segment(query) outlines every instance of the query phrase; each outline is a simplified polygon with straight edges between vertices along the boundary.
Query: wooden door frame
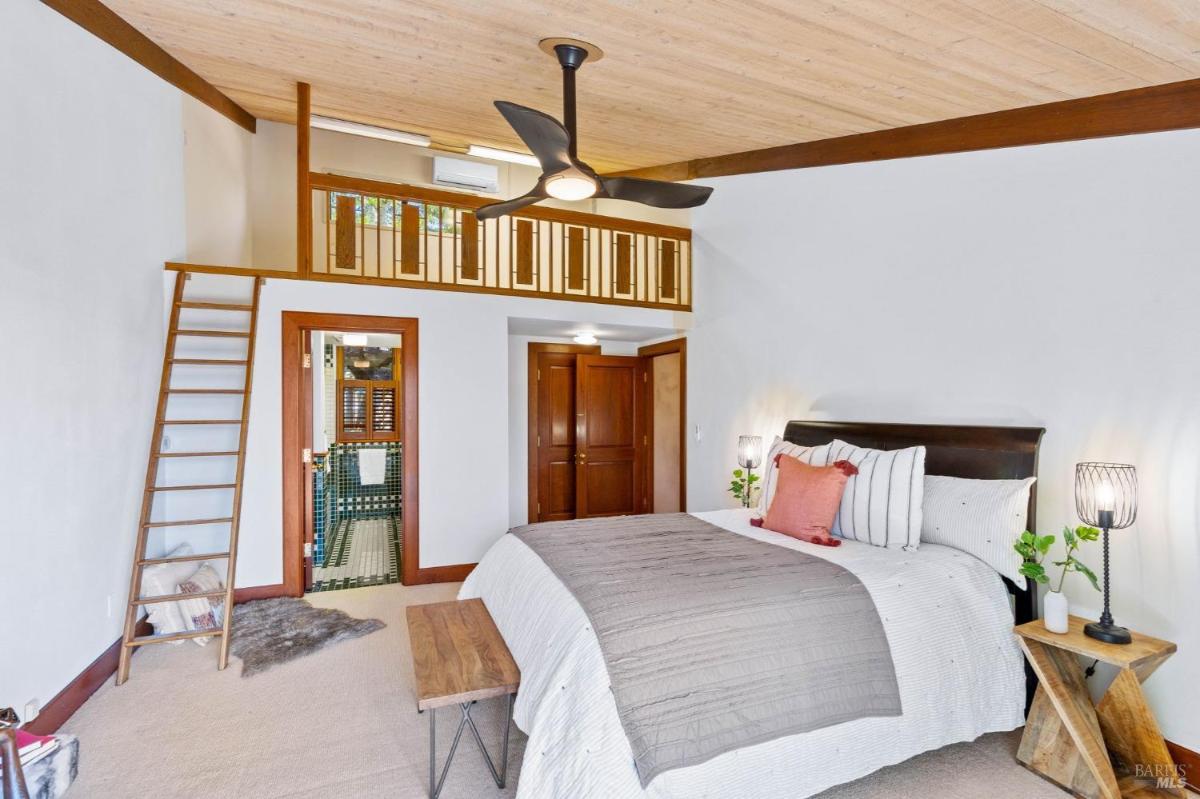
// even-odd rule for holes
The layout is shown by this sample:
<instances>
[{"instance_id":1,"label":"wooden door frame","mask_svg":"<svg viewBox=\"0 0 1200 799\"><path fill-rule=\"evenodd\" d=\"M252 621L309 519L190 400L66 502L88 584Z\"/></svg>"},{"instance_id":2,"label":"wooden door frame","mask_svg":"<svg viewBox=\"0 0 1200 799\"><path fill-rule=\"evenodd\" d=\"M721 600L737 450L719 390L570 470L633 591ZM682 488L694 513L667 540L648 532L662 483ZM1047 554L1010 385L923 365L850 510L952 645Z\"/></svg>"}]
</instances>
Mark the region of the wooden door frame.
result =
<instances>
[{"instance_id":1,"label":"wooden door frame","mask_svg":"<svg viewBox=\"0 0 1200 799\"><path fill-rule=\"evenodd\" d=\"M640 347L637 354L645 360L647 374L652 378L651 359L658 356L679 353L680 357L680 463L679 467L680 479L680 511L686 511L687 505L687 343L686 336ZM645 428L648 446L646 461L644 494L649 512L653 512L653 483L654 466L653 447L648 444L654 437L653 418L653 388L652 379L648 379L646 388L645 417Z\"/></svg>"},{"instance_id":2,"label":"wooden door frame","mask_svg":"<svg viewBox=\"0 0 1200 799\"><path fill-rule=\"evenodd\" d=\"M542 353L589 354L601 354L601 345L587 345L541 342L528 342L527 349L528 391L527 410L527 488L528 502L527 519L528 523L536 523L538 516L538 448L537 444L538 404L537 355Z\"/></svg>"},{"instance_id":3,"label":"wooden door frame","mask_svg":"<svg viewBox=\"0 0 1200 799\"><path fill-rule=\"evenodd\" d=\"M303 338L314 331L326 331L398 334L402 336L404 423L402 440L402 582L407 585L463 579L473 565L419 569L418 384L418 319L410 318L283 311L281 330L282 395L283 553L283 594L298 597L304 593L303 546L306 525L311 525L312 506L301 487L304 469L302 458L305 425L312 425L312 389L304 390L305 376L302 364ZM313 368L317 368L317 353L313 353Z\"/></svg>"}]
</instances>

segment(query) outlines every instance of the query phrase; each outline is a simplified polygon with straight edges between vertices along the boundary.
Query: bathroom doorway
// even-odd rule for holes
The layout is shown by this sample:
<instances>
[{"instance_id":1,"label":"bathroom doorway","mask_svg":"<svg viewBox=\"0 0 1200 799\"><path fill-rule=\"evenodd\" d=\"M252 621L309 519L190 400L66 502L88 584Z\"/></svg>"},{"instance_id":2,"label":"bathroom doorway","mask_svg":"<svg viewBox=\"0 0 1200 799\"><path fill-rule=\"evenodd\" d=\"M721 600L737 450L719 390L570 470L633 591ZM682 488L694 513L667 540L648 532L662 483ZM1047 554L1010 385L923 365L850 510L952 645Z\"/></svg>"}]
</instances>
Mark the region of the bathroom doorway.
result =
<instances>
[{"instance_id":1,"label":"bathroom doorway","mask_svg":"<svg viewBox=\"0 0 1200 799\"><path fill-rule=\"evenodd\" d=\"M306 361L311 363L312 428L311 465L311 523L306 533L305 584L310 593L400 582L403 518L402 486L403 458L403 335L392 333L359 333L318 330L307 333Z\"/></svg>"},{"instance_id":2,"label":"bathroom doorway","mask_svg":"<svg viewBox=\"0 0 1200 799\"><path fill-rule=\"evenodd\" d=\"M421 582L418 563L417 469L417 320L411 319L285 312L283 316L284 536L285 587L288 595L398 583Z\"/></svg>"}]
</instances>

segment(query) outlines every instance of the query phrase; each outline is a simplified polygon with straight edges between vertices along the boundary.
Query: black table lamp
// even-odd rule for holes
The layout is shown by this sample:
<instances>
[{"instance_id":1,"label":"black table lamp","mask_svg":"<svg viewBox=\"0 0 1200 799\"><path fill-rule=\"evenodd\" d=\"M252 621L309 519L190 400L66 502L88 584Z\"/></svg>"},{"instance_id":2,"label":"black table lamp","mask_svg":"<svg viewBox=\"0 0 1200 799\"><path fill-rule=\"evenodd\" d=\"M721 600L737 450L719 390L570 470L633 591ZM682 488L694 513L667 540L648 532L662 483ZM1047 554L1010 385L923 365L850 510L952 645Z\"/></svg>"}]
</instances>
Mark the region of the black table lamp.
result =
<instances>
[{"instance_id":1,"label":"black table lamp","mask_svg":"<svg viewBox=\"0 0 1200 799\"><path fill-rule=\"evenodd\" d=\"M1103 530L1103 566L1104 606L1100 621L1085 624L1085 635L1113 644L1131 644L1131 635L1127 629L1115 624L1110 609L1109 570L1109 530L1128 528L1135 521L1137 512L1137 480L1135 467L1130 465L1093 462L1077 463L1075 496L1078 515L1084 523Z\"/></svg>"},{"instance_id":2,"label":"black table lamp","mask_svg":"<svg viewBox=\"0 0 1200 799\"><path fill-rule=\"evenodd\" d=\"M760 436L742 435L738 441L738 464L747 471L746 487L743 497L743 507L751 507L752 485L749 478L755 468L761 465L762 457L762 440Z\"/></svg>"}]
</instances>

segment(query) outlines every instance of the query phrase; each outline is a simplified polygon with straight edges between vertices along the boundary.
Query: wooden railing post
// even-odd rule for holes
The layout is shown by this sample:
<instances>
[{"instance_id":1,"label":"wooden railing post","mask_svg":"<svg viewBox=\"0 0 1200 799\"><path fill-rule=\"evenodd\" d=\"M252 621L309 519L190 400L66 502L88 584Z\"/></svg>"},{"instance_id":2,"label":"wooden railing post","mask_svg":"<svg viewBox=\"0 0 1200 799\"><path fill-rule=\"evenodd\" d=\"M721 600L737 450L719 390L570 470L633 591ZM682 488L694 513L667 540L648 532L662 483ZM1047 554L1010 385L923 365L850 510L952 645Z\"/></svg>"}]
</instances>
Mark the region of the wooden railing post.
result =
<instances>
[{"instance_id":1,"label":"wooden railing post","mask_svg":"<svg viewBox=\"0 0 1200 799\"><path fill-rule=\"evenodd\" d=\"M312 195L310 175L311 123L311 85L300 81L297 85L297 109L296 120L297 154L297 270L303 277L312 274L313 245L312 230Z\"/></svg>"}]
</instances>

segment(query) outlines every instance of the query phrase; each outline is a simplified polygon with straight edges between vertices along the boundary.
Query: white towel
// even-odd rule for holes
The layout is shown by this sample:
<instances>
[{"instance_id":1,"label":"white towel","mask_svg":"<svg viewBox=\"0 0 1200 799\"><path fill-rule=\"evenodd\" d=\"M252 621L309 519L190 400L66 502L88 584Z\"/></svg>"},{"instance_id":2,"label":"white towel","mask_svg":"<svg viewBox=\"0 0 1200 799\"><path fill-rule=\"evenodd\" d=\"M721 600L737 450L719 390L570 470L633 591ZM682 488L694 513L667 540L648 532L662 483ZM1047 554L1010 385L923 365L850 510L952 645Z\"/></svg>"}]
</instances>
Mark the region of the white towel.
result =
<instances>
[{"instance_id":1,"label":"white towel","mask_svg":"<svg viewBox=\"0 0 1200 799\"><path fill-rule=\"evenodd\" d=\"M378 485L384 482L386 474L386 449L382 448L375 449L362 449L358 450L360 484L365 485Z\"/></svg>"}]
</instances>

